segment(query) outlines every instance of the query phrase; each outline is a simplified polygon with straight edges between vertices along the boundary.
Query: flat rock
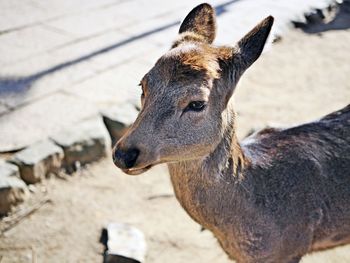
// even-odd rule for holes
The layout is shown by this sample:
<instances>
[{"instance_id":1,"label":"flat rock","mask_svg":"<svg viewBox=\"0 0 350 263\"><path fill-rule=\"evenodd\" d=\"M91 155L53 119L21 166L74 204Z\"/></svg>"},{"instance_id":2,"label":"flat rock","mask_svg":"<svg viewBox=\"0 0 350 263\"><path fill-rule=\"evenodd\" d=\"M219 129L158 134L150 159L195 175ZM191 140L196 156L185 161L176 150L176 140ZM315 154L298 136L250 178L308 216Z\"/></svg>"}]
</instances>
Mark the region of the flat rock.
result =
<instances>
[{"instance_id":1,"label":"flat rock","mask_svg":"<svg viewBox=\"0 0 350 263\"><path fill-rule=\"evenodd\" d=\"M146 248L146 244L144 234L138 229L129 225L121 223L110 223L107 227L107 233L108 237L107 246L108 249L106 254L105 263L133 263L137 262L141 263L145 261Z\"/></svg>"},{"instance_id":2,"label":"flat rock","mask_svg":"<svg viewBox=\"0 0 350 263\"><path fill-rule=\"evenodd\" d=\"M96 107L81 99L69 95L56 93L58 94L53 94L0 116L0 152L12 151L22 149L36 142L44 139L67 127L70 127L80 121L98 114Z\"/></svg>"},{"instance_id":3,"label":"flat rock","mask_svg":"<svg viewBox=\"0 0 350 263\"><path fill-rule=\"evenodd\" d=\"M0 105L0 115L2 115L8 112L8 109L5 105L1 104Z\"/></svg>"},{"instance_id":4,"label":"flat rock","mask_svg":"<svg viewBox=\"0 0 350 263\"><path fill-rule=\"evenodd\" d=\"M68 129L63 130L52 137L56 144L63 148L64 154L64 166L70 170L71 168L75 168L77 163L82 164L82 165L96 161L106 156L110 149L111 143L108 132L100 116L96 116L95 118L87 120L75 125Z\"/></svg>"},{"instance_id":5,"label":"flat rock","mask_svg":"<svg viewBox=\"0 0 350 263\"><path fill-rule=\"evenodd\" d=\"M4 161L5 160L0 160L0 214L3 215L7 214L11 209L11 207L25 200L29 196L29 192L27 187L25 183L20 179L19 174L19 170L17 166Z\"/></svg>"},{"instance_id":6,"label":"flat rock","mask_svg":"<svg viewBox=\"0 0 350 263\"><path fill-rule=\"evenodd\" d=\"M11 161L15 163L19 166L20 174L21 178L27 183L35 183L40 181L46 177L50 173L56 173L62 165L64 155L63 150L51 141L47 139L43 141L38 142L19 152L14 155Z\"/></svg>"},{"instance_id":7,"label":"flat rock","mask_svg":"<svg viewBox=\"0 0 350 263\"><path fill-rule=\"evenodd\" d=\"M114 142L121 138L126 131L133 123L137 119L138 112L135 107L135 106L129 103L125 103L119 105L113 106L105 109L101 111L102 116L106 126L110 134L113 141Z\"/></svg>"}]
</instances>

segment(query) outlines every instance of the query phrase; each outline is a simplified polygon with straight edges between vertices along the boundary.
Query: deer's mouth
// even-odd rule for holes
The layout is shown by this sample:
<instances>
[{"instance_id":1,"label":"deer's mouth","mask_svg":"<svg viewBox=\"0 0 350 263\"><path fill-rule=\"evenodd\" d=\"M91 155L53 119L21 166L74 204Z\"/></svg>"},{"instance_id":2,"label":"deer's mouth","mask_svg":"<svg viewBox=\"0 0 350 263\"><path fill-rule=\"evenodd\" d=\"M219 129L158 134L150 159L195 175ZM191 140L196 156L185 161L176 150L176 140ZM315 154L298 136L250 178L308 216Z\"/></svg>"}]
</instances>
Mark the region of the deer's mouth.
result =
<instances>
[{"instance_id":1,"label":"deer's mouth","mask_svg":"<svg viewBox=\"0 0 350 263\"><path fill-rule=\"evenodd\" d=\"M151 168L152 168L153 165L148 165L148 166L140 168L135 168L123 169L123 172L129 175L138 175L143 173L147 171Z\"/></svg>"}]
</instances>

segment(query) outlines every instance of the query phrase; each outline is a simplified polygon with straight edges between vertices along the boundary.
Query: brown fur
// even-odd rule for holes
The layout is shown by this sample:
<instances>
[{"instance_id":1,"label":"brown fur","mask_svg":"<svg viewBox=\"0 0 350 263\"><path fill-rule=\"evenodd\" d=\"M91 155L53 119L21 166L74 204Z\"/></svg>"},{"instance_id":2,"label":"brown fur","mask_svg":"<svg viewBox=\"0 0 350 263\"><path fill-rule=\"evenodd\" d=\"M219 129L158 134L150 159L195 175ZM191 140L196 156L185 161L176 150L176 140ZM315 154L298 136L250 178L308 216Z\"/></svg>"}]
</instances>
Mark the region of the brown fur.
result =
<instances>
[{"instance_id":1,"label":"brown fur","mask_svg":"<svg viewBox=\"0 0 350 263\"><path fill-rule=\"evenodd\" d=\"M201 43L205 42L205 38L204 37L193 32L183 32L174 43L172 46L172 48L174 48L178 46L182 43L193 42Z\"/></svg>"},{"instance_id":2,"label":"brown fur","mask_svg":"<svg viewBox=\"0 0 350 263\"><path fill-rule=\"evenodd\" d=\"M192 218L206 228L212 231L227 254L238 262L253 263L287 263L298 262L307 253L349 243L350 237L350 105L317 121L288 129L268 129L253 135L238 143L235 130L235 115L231 96L241 75L260 55L273 23L273 17L267 17L233 47L216 47L211 45L215 20L211 6L204 4L195 8L184 21L180 31L182 35L170 51L160 58L156 64L145 76L141 82L144 92L141 111L136 121L114 148L114 163L128 174L137 175L160 163L168 163L171 179L177 199ZM194 102L202 102L204 106L199 111L189 107Z\"/></svg>"},{"instance_id":3,"label":"brown fur","mask_svg":"<svg viewBox=\"0 0 350 263\"><path fill-rule=\"evenodd\" d=\"M180 54L179 58L178 58L180 63L186 67L186 66L190 68L195 71L203 71L207 73L209 77L214 79L218 79L220 75L218 62L217 61L217 57L214 52L210 52L208 47L204 46L199 50L193 50L192 52L184 53Z\"/></svg>"}]
</instances>

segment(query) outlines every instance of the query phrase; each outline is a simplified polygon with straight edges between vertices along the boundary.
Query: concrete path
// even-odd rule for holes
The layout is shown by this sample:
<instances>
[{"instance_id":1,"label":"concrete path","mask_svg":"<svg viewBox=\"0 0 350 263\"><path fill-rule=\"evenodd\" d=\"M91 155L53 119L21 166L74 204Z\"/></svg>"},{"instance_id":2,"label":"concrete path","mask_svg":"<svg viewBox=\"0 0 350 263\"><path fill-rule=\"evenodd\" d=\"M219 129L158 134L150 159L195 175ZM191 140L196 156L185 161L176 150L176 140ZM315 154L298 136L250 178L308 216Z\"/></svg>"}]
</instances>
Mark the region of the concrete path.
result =
<instances>
[{"instance_id":1,"label":"concrete path","mask_svg":"<svg viewBox=\"0 0 350 263\"><path fill-rule=\"evenodd\" d=\"M176 35L180 22L191 9L202 1L189 0L168 1L154 0L149 1L125 0L98 0L86 1L54 0L45 1L31 0L22 1L0 1L0 152L12 151L25 147L96 114L105 109L123 102L131 102L137 105L140 92L137 86L139 80L147 71L159 56L167 50ZM212 0L211 4L216 6L218 15L218 43L233 43L266 15L272 14L276 17L275 34L282 34L292 19L299 19L304 12L313 7L325 7L331 0L297 0L293 1L257 0L238 0L224 1Z\"/></svg>"}]
</instances>

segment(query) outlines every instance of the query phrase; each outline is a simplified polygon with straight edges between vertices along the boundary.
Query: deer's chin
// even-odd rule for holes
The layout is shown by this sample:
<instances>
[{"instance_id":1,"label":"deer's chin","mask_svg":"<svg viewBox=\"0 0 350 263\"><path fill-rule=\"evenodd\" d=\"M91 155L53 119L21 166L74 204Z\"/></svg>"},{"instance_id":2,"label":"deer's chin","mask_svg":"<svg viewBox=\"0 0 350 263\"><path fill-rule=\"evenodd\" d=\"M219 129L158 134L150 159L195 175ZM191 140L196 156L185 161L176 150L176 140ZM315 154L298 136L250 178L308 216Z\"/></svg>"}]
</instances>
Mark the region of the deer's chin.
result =
<instances>
[{"instance_id":1,"label":"deer's chin","mask_svg":"<svg viewBox=\"0 0 350 263\"><path fill-rule=\"evenodd\" d=\"M152 165L147 166L142 168L134 168L126 169L122 169L125 174L126 172L126 174L134 176L139 175L147 171L151 168L152 168Z\"/></svg>"}]
</instances>

